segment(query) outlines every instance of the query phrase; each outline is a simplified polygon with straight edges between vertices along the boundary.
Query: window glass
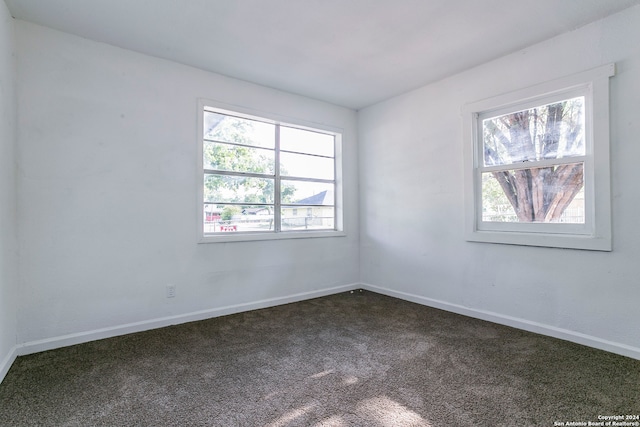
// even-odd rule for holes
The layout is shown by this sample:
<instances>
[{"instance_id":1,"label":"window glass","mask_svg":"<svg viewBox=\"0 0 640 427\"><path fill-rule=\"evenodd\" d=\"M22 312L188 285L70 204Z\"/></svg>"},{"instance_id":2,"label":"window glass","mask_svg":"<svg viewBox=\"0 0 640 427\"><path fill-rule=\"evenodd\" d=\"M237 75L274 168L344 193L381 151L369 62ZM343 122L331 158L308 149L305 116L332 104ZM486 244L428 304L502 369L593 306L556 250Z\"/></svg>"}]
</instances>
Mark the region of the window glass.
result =
<instances>
[{"instance_id":1,"label":"window glass","mask_svg":"<svg viewBox=\"0 0 640 427\"><path fill-rule=\"evenodd\" d=\"M257 232L268 232L273 231L274 227L273 220L274 220L273 209L267 206L252 205L204 204L204 233L211 233Z\"/></svg>"},{"instance_id":2,"label":"window glass","mask_svg":"<svg viewBox=\"0 0 640 427\"><path fill-rule=\"evenodd\" d=\"M482 119L482 160L485 168L481 168L482 194L482 222L520 222L545 223L566 221L565 210L570 206L574 209L573 200L584 186L584 163L571 163L576 157L585 155L585 96L580 96L560 100L509 113ZM551 163L544 167L534 167L546 161ZM584 212L579 216L584 224Z\"/></svg>"},{"instance_id":3,"label":"window glass","mask_svg":"<svg viewBox=\"0 0 640 427\"><path fill-rule=\"evenodd\" d=\"M282 176L288 176L306 178L313 178L333 180L334 176L334 162L333 158L327 158L310 155L282 152L280 157L281 161L280 166L280 172Z\"/></svg>"},{"instance_id":4,"label":"window glass","mask_svg":"<svg viewBox=\"0 0 640 427\"><path fill-rule=\"evenodd\" d=\"M482 120L483 154L484 165L488 166L510 164L585 155L585 98L581 96L502 115Z\"/></svg>"},{"instance_id":5,"label":"window glass","mask_svg":"<svg viewBox=\"0 0 640 427\"><path fill-rule=\"evenodd\" d=\"M334 187L331 183L319 182L285 180L283 179L281 184L282 204L303 205L334 205Z\"/></svg>"},{"instance_id":6,"label":"window glass","mask_svg":"<svg viewBox=\"0 0 640 427\"><path fill-rule=\"evenodd\" d=\"M282 126L280 130L280 148L284 151L290 151L332 157L334 156L334 143L335 137L329 134L294 128L290 127Z\"/></svg>"},{"instance_id":7,"label":"window glass","mask_svg":"<svg viewBox=\"0 0 640 427\"><path fill-rule=\"evenodd\" d=\"M482 220L489 222L569 223L585 223L584 190L584 165L579 163L539 168L515 169L482 173Z\"/></svg>"},{"instance_id":8,"label":"window glass","mask_svg":"<svg viewBox=\"0 0 640 427\"><path fill-rule=\"evenodd\" d=\"M274 180L269 178L263 178L240 176L235 176L212 174L205 174L204 179L204 202L211 202L240 203L273 203L274 199Z\"/></svg>"},{"instance_id":9,"label":"window glass","mask_svg":"<svg viewBox=\"0 0 640 427\"><path fill-rule=\"evenodd\" d=\"M231 171L274 174L274 161L275 155L274 150L234 145L209 141L204 141L203 154L204 168L225 171Z\"/></svg>"},{"instance_id":10,"label":"window glass","mask_svg":"<svg viewBox=\"0 0 640 427\"><path fill-rule=\"evenodd\" d=\"M275 125L270 123L236 117L204 110L204 139L207 140L271 148L275 148Z\"/></svg>"},{"instance_id":11,"label":"window glass","mask_svg":"<svg viewBox=\"0 0 640 427\"><path fill-rule=\"evenodd\" d=\"M332 229L336 226L332 207L320 206L313 206L315 207L305 209L304 211L297 208L287 207L282 207L281 222L281 228L285 231L294 231L315 230ZM301 215L301 212L305 212L305 215Z\"/></svg>"}]
</instances>

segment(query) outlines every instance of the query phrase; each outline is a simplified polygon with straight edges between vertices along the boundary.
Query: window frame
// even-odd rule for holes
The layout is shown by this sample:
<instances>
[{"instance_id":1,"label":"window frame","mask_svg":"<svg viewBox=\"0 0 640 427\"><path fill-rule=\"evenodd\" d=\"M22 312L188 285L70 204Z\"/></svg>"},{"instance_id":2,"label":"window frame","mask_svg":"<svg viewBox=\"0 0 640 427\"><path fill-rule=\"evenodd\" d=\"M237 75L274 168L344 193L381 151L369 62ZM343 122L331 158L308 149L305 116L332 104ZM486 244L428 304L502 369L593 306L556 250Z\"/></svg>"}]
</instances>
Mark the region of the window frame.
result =
<instances>
[{"instance_id":1,"label":"window frame","mask_svg":"<svg viewBox=\"0 0 640 427\"><path fill-rule=\"evenodd\" d=\"M198 175L197 198L197 239L198 243L234 242L327 237L339 237L346 236L343 217L342 135L342 129L299 119L256 110L206 99L198 99L197 108L197 166ZM275 226L273 231L258 232L204 233L204 180L205 172L203 155L204 143L204 109L226 115L288 127L328 134L334 136L334 229L301 231L282 230ZM278 169L279 161L277 157L278 151L274 149L275 160L274 187L274 213L281 208L279 189L282 178ZM274 216L274 220L279 218L279 214Z\"/></svg>"},{"instance_id":2,"label":"window frame","mask_svg":"<svg viewBox=\"0 0 640 427\"><path fill-rule=\"evenodd\" d=\"M594 69L465 105L462 110L465 172L465 236L467 241L576 249L607 251L612 251L609 133L609 78L615 75L615 64L609 64ZM501 223L482 220L482 173L486 168L483 161L482 119L543 105L577 96L585 96L585 156L566 157L561 163L584 163L585 224L556 223ZM560 163L556 159L530 162L525 166L508 165L509 169L539 167Z\"/></svg>"}]
</instances>

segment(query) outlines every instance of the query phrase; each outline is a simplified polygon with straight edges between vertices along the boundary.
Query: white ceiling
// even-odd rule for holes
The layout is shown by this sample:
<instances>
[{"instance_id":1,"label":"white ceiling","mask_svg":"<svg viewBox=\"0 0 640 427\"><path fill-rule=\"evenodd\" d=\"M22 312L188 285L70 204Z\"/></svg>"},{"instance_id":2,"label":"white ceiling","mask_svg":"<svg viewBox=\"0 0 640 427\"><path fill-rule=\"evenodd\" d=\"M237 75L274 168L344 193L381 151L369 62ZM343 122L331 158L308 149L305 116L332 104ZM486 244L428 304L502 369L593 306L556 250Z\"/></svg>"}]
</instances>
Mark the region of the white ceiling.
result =
<instances>
[{"instance_id":1,"label":"white ceiling","mask_svg":"<svg viewBox=\"0 0 640 427\"><path fill-rule=\"evenodd\" d=\"M573 29L636 4L640 4L640 0L88 0L4 0L14 17L105 43L355 109L359 109Z\"/></svg>"}]
</instances>

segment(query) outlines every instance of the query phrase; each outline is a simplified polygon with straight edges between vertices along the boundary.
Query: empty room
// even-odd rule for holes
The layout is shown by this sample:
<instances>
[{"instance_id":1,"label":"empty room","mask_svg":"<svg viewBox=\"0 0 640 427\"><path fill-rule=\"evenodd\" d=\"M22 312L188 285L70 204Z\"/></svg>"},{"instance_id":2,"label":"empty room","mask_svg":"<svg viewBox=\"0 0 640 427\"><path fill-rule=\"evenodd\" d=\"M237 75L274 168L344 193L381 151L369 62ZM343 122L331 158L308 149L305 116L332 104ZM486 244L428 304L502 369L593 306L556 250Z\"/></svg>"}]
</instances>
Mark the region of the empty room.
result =
<instances>
[{"instance_id":1,"label":"empty room","mask_svg":"<svg viewBox=\"0 0 640 427\"><path fill-rule=\"evenodd\" d=\"M0 0L0 426L425 426L640 426L640 247L638 165L640 154L640 0L91 0Z\"/></svg>"}]
</instances>

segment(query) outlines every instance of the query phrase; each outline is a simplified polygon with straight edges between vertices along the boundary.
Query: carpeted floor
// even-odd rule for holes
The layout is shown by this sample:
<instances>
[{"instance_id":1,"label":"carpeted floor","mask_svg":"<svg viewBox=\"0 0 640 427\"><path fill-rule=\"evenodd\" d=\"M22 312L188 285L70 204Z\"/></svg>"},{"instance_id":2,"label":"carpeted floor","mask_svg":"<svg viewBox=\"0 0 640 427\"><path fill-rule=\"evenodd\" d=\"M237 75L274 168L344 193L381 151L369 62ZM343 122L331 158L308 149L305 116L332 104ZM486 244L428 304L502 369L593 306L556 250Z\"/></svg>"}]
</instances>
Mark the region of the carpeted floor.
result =
<instances>
[{"instance_id":1,"label":"carpeted floor","mask_svg":"<svg viewBox=\"0 0 640 427\"><path fill-rule=\"evenodd\" d=\"M598 416L640 415L640 361L550 338L434 309L365 291L348 293L93 342L18 358L0 386L0 426L364 426L381 427L414 426L550 426L575 423L599 422Z\"/></svg>"}]
</instances>

